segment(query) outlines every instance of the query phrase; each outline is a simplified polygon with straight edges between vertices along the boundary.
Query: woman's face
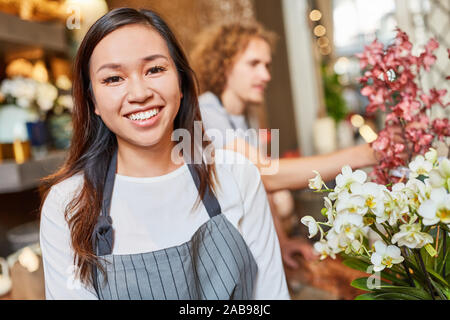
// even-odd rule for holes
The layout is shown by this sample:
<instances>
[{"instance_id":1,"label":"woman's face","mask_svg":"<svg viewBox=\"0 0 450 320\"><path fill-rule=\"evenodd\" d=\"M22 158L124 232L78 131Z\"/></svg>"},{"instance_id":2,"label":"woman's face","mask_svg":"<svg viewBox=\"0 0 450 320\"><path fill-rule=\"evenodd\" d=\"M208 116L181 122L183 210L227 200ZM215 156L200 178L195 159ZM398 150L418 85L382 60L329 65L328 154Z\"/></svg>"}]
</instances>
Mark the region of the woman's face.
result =
<instances>
[{"instance_id":1,"label":"woman's face","mask_svg":"<svg viewBox=\"0 0 450 320\"><path fill-rule=\"evenodd\" d=\"M179 84L177 71L165 41L158 33L148 26L137 24L122 27L110 33L99 42L91 55L89 72L95 99L95 113L100 116L108 128L116 134L119 144L123 142L142 147L148 147L170 142L174 119L177 114L182 96Z\"/></svg>"}]
</instances>

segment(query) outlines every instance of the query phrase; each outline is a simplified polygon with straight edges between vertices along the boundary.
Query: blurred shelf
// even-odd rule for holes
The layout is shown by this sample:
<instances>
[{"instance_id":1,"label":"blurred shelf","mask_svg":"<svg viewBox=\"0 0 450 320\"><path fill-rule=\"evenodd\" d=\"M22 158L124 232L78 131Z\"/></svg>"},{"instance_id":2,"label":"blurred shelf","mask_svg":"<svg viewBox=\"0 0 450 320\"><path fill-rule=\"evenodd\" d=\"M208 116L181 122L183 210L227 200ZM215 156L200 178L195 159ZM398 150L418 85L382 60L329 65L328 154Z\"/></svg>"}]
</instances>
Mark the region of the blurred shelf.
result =
<instances>
[{"instance_id":1,"label":"blurred shelf","mask_svg":"<svg viewBox=\"0 0 450 320\"><path fill-rule=\"evenodd\" d=\"M65 27L64 23L58 22L36 22L23 20L16 16L0 12L0 51L5 51L3 52L36 48L41 48L45 50L63 53L67 53L69 50Z\"/></svg>"},{"instance_id":2,"label":"blurred shelf","mask_svg":"<svg viewBox=\"0 0 450 320\"><path fill-rule=\"evenodd\" d=\"M50 151L43 159L31 159L21 164L17 164L14 160L4 160L0 164L0 193L8 193L19 192L37 187L40 179L55 172L63 163L67 154L67 150L63 150L59 151Z\"/></svg>"}]
</instances>

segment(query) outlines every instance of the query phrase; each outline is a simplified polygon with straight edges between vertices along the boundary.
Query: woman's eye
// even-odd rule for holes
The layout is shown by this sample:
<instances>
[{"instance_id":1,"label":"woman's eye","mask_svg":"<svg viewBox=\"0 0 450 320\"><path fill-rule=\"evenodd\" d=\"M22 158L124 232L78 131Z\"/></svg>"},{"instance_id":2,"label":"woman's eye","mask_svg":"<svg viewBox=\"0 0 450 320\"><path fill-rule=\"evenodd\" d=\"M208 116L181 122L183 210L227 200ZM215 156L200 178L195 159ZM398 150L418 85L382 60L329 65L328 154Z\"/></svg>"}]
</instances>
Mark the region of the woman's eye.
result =
<instances>
[{"instance_id":1,"label":"woman's eye","mask_svg":"<svg viewBox=\"0 0 450 320\"><path fill-rule=\"evenodd\" d=\"M120 78L119 76L111 76L113 77L109 77L103 80L103 83L112 83L117 82L121 79Z\"/></svg>"},{"instance_id":2,"label":"woman's eye","mask_svg":"<svg viewBox=\"0 0 450 320\"><path fill-rule=\"evenodd\" d=\"M154 66L156 67L152 67L148 69L147 73L149 73L153 74L161 72L167 70L164 67L160 66Z\"/></svg>"},{"instance_id":3,"label":"woman's eye","mask_svg":"<svg viewBox=\"0 0 450 320\"><path fill-rule=\"evenodd\" d=\"M155 74L166 70L164 67L160 66L156 66L148 69L147 74ZM106 83L107 84L119 82L121 78L120 76L112 76L103 80L102 83Z\"/></svg>"}]
</instances>

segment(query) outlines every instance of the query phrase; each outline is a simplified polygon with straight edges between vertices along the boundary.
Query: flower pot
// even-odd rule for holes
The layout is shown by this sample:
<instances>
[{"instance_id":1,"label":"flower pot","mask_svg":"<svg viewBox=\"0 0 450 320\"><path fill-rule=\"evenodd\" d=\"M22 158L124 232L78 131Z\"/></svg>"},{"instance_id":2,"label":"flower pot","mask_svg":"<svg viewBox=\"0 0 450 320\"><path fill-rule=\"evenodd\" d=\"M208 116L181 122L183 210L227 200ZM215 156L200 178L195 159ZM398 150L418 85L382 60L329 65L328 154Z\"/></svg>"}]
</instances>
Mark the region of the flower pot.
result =
<instances>
[{"instance_id":1,"label":"flower pot","mask_svg":"<svg viewBox=\"0 0 450 320\"><path fill-rule=\"evenodd\" d=\"M26 141L28 139L26 125L26 121L33 121L33 117L28 110L12 104L6 105L0 105L0 143L10 144L11 143L18 139L22 141Z\"/></svg>"}]
</instances>

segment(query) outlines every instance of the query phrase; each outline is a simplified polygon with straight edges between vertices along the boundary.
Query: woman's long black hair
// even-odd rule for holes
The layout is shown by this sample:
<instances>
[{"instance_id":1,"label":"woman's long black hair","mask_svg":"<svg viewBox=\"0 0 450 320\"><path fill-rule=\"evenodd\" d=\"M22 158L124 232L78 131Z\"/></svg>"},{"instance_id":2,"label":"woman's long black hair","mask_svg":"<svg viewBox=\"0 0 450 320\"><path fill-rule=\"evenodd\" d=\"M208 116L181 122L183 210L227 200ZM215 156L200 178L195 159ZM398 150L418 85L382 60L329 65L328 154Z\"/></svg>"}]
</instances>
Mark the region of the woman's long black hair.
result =
<instances>
[{"instance_id":1,"label":"woman's long black hair","mask_svg":"<svg viewBox=\"0 0 450 320\"><path fill-rule=\"evenodd\" d=\"M84 184L80 192L67 206L64 213L71 232L71 241L74 252L74 262L81 280L85 283L91 283L92 267L96 265L100 267L92 246L92 233L101 209L104 185L107 169L113 153L117 147L117 140L115 135L94 112L94 98L89 73L89 64L92 53L96 46L105 36L123 26L134 24L146 25L156 31L165 41L177 70L181 90L183 95L178 113L174 120L174 130L182 128L190 131L192 155L196 146L194 139L194 121L201 121L198 99L198 87L194 73L181 46L168 26L159 15L150 10L127 8L119 8L111 11L103 16L90 27L79 47L74 64L73 85L74 108L73 113L73 135L67 159L62 168L54 174L43 179L41 211L46 197L52 186L80 172L84 174ZM203 198L206 189L209 185L214 191L214 179L215 175L214 166L203 162L194 166L200 178L199 199ZM201 141L203 147L210 143Z\"/></svg>"}]
</instances>

